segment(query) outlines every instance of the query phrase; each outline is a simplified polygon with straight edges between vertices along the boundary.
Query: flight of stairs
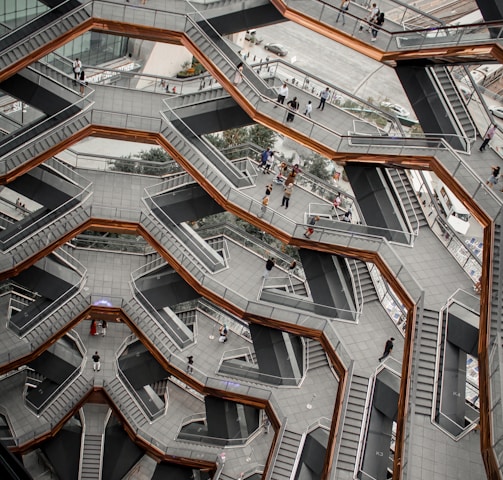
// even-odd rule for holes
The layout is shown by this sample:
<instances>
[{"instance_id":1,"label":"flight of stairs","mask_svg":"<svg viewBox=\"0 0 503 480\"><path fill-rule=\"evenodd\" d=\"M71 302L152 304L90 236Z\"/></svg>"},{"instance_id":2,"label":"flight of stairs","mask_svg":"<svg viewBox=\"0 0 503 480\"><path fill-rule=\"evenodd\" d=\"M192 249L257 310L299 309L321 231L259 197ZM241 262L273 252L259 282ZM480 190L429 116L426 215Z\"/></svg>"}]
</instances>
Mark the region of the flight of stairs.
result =
<instances>
[{"instance_id":1,"label":"flight of stairs","mask_svg":"<svg viewBox=\"0 0 503 480\"><path fill-rule=\"evenodd\" d=\"M363 261L355 259L356 260L350 260L349 264L354 281L356 286L357 292L359 294L358 284L358 280L360 281L361 291L362 296L364 303L369 303L376 300L379 300L376 290L366 263Z\"/></svg>"},{"instance_id":2,"label":"flight of stairs","mask_svg":"<svg viewBox=\"0 0 503 480\"><path fill-rule=\"evenodd\" d=\"M323 367L329 365L327 356L320 342L310 339L307 340L308 352L308 369L311 370L316 368Z\"/></svg>"},{"instance_id":3,"label":"flight of stairs","mask_svg":"<svg viewBox=\"0 0 503 480\"><path fill-rule=\"evenodd\" d=\"M355 466L357 453L359 444L367 393L368 389L369 379L358 375L353 375L351 381L348 400L342 430L339 453L337 461L337 469L353 472Z\"/></svg>"},{"instance_id":4,"label":"flight of stairs","mask_svg":"<svg viewBox=\"0 0 503 480\"><path fill-rule=\"evenodd\" d=\"M425 309L421 318L416 326L416 348L418 348L418 360L416 366L418 371L415 402L416 409L416 413L430 416L432 408L434 383L435 379L435 369L437 342L439 319L439 312ZM420 337L417 333L419 322L421 322L422 329Z\"/></svg>"},{"instance_id":5,"label":"flight of stairs","mask_svg":"<svg viewBox=\"0 0 503 480\"><path fill-rule=\"evenodd\" d=\"M290 479L298 452L301 445L302 435L291 431L285 430L282 440L272 472L271 479L278 480L288 480Z\"/></svg>"},{"instance_id":6,"label":"flight of stairs","mask_svg":"<svg viewBox=\"0 0 503 480\"><path fill-rule=\"evenodd\" d=\"M405 214L409 221L413 232L416 232L420 227L428 225L426 218L420 205L419 201L406 172L402 169L395 169L391 168L386 170L393 183L394 187L400 198L402 204L405 210Z\"/></svg>"},{"instance_id":7,"label":"flight of stairs","mask_svg":"<svg viewBox=\"0 0 503 480\"><path fill-rule=\"evenodd\" d=\"M99 434L87 434L86 432L83 444L81 471L79 478L79 480L100 480L101 464L103 441L103 435Z\"/></svg>"}]
</instances>

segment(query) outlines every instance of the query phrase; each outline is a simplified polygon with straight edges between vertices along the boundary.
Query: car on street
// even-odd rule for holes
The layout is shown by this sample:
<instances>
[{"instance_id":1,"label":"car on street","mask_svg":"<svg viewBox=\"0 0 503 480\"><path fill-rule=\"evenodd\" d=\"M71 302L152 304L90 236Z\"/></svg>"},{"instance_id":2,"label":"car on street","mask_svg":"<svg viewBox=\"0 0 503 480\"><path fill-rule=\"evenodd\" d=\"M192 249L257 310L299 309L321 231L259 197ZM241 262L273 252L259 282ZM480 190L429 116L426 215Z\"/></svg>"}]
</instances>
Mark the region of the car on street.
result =
<instances>
[{"instance_id":1,"label":"car on street","mask_svg":"<svg viewBox=\"0 0 503 480\"><path fill-rule=\"evenodd\" d=\"M278 55L279 56L286 56L288 53L287 49L282 45L277 43L269 43L264 46L265 50L269 51Z\"/></svg>"},{"instance_id":2,"label":"car on street","mask_svg":"<svg viewBox=\"0 0 503 480\"><path fill-rule=\"evenodd\" d=\"M263 39L258 37L257 35L257 31L254 29L250 30L247 30L245 36L245 40L249 41L254 44L256 45L260 45L262 43Z\"/></svg>"},{"instance_id":3,"label":"car on street","mask_svg":"<svg viewBox=\"0 0 503 480\"><path fill-rule=\"evenodd\" d=\"M395 104L388 102L381 102L380 106L390 111L397 116L406 118L410 116L410 112L399 104Z\"/></svg>"},{"instance_id":4,"label":"car on street","mask_svg":"<svg viewBox=\"0 0 503 480\"><path fill-rule=\"evenodd\" d=\"M499 118L503 119L503 107L499 106L493 106L495 105L489 107L489 109L490 113L496 117Z\"/></svg>"}]
</instances>

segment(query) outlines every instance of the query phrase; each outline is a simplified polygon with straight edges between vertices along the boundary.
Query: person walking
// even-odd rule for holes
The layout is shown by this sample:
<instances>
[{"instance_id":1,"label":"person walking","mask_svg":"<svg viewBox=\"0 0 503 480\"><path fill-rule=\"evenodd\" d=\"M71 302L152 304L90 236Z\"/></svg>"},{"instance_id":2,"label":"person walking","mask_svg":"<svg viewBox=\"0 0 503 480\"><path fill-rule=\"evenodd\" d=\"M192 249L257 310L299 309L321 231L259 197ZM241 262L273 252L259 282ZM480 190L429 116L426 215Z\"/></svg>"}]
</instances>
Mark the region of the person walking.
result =
<instances>
[{"instance_id":1,"label":"person walking","mask_svg":"<svg viewBox=\"0 0 503 480\"><path fill-rule=\"evenodd\" d=\"M79 77L80 94L83 96L84 95L86 82L85 81L85 71L82 69L81 69Z\"/></svg>"},{"instance_id":2,"label":"person walking","mask_svg":"<svg viewBox=\"0 0 503 480\"><path fill-rule=\"evenodd\" d=\"M267 162L267 160L271 154L271 150L270 147L267 147L266 150L263 151L261 155L261 162L259 168L264 168Z\"/></svg>"},{"instance_id":3,"label":"person walking","mask_svg":"<svg viewBox=\"0 0 503 480\"><path fill-rule=\"evenodd\" d=\"M325 105L330 93L330 91L328 87L320 93L320 101L318 106L317 109L321 109L323 112Z\"/></svg>"},{"instance_id":4,"label":"person walking","mask_svg":"<svg viewBox=\"0 0 503 480\"><path fill-rule=\"evenodd\" d=\"M265 214L267 211L269 200L269 195L265 195L262 200L261 209L260 213L258 214L258 218L262 218Z\"/></svg>"},{"instance_id":5,"label":"person walking","mask_svg":"<svg viewBox=\"0 0 503 480\"><path fill-rule=\"evenodd\" d=\"M305 108L304 115L308 117L309 118L311 118L312 106L312 102L310 101L309 100Z\"/></svg>"},{"instance_id":6,"label":"person walking","mask_svg":"<svg viewBox=\"0 0 503 480\"><path fill-rule=\"evenodd\" d=\"M288 91L288 87L286 83L285 83L278 89L277 103L283 105L286 98L287 98L289 90ZM278 108L276 104L274 108Z\"/></svg>"},{"instance_id":7,"label":"person walking","mask_svg":"<svg viewBox=\"0 0 503 480\"><path fill-rule=\"evenodd\" d=\"M106 336L107 328L107 324L106 320L102 320L101 325L101 333L103 337Z\"/></svg>"},{"instance_id":8,"label":"person walking","mask_svg":"<svg viewBox=\"0 0 503 480\"><path fill-rule=\"evenodd\" d=\"M92 355L93 365L93 371L100 371L101 365L100 361L100 357L98 353L98 351L97 350L93 356Z\"/></svg>"},{"instance_id":9,"label":"person walking","mask_svg":"<svg viewBox=\"0 0 503 480\"><path fill-rule=\"evenodd\" d=\"M479 149L480 152L486 151L485 150L487 146L494 136L498 127L494 124L492 124L488 129L485 134L483 140L483 141Z\"/></svg>"},{"instance_id":10,"label":"person walking","mask_svg":"<svg viewBox=\"0 0 503 480\"><path fill-rule=\"evenodd\" d=\"M372 37L371 41L374 42L377 40L377 35L384 22L385 18L384 13L379 11L376 17L374 18L371 29Z\"/></svg>"},{"instance_id":11,"label":"person walking","mask_svg":"<svg viewBox=\"0 0 503 480\"><path fill-rule=\"evenodd\" d=\"M271 167L273 166L274 160L274 151L271 151L266 161L263 171L264 174L270 174L271 172Z\"/></svg>"},{"instance_id":12,"label":"person walking","mask_svg":"<svg viewBox=\"0 0 503 480\"><path fill-rule=\"evenodd\" d=\"M193 356L187 356L187 367L186 369L187 373L192 373L193 371L193 365L194 363Z\"/></svg>"},{"instance_id":13,"label":"person walking","mask_svg":"<svg viewBox=\"0 0 503 480\"><path fill-rule=\"evenodd\" d=\"M379 362L380 362L390 355L392 351L394 346L393 341L394 343L395 339L394 337L390 337L386 342L382 356L379 358Z\"/></svg>"},{"instance_id":14,"label":"person walking","mask_svg":"<svg viewBox=\"0 0 503 480\"><path fill-rule=\"evenodd\" d=\"M319 220L321 218L318 216L313 216L310 220L308 224L309 226L304 233L304 236L309 239L314 232L314 227Z\"/></svg>"},{"instance_id":15,"label":"person walking","mask_svg":"<svg viewBox=\"0 0 503 480\"><path fill-rule=\"evenodd\" d=\"M335 23L338 23L340 17L342 16L342 21L343 27L345 24L345 13L349 10L350 0L342 0L341 3L337 17Z\"/></svg>"},{"instance_id":16,"label":"person walking","mask_svg":"<svg viewBox=\"0 0 503 480\"><path fill-rule=\"evenodd\" d=\"M237 66L237 70L234 77L233 82L233 84L237 86L242 82L243 78L243 70L244 66L242 62L240 62Z\"/></svg>"},{"instance_id":17,"label":"person walking","mask_svg":"<svg viewBox=\"0 0 503 480\"><path fill-rule=\"evenodd\" d=\"M498 166L494 166L493 164L492 168L492 171L490 176L486 182L486 186L487 184L491 189L498 183L500 174L500 167Z\"/></svg>"},{"instance_id":18,"label":"person walking","mask_svg":"<svg viewBox=\"0 0 503 480\"><path fill-rule=\"evenodd\" d=\"M284 206L286 210L287 209L288 209L290 198L292 194L293 188L293 183L289 183L289 184L284 186L283 197L281 206L283 207Z\"/></svg>"},{"instance_id":19,"label":"person walking","mask_svg":"<svg viewBox=\"0 0 503 480\"><path fill-rule=\"evenodd\" d=\"M82 68L82 64L78 57L73 61L72 67L74 75L74 80L76 81L79 80L80 76L80 73ZM75 81L74 83L75 86Z\"/></svg>"},{"instance_id":20,"label":"person walking","mask_svg":"<svg viewBox=\"0 0 503 480\"><path fill-rule=\"evenodd\" d=\"M266 195L270 195L272 193L273 185L271 182L270 184L266 185L265 194Z\"/></svg>"},{"instance_id":21,"label":"person walking","mask_svg":"<svg viewBox=\"0 0 503 480\"><path fill-rule=\"evenodd\" d=\"M271 257L266 262L265 268L264 272L262 276L266 280L269 276L272 270L275 265L275 259Z\"/></svg>"},{"instance_id":22,"label":"person walking","mask_svg":"<svg viewBox=\"0 0 503 480\"><path fill-rule=\"evenodd\" d=\"M293 259L288 268L288 274L290 278L295 272L295 270L297 266L297 262L294 260Z\"/></svg>"},{"instance_id":23,"label":"person walking","mask_svg":"<svg viewBox=\"0 0 503 480\"><path fill-rule=\"evenodd\" d=\"M288 102L287 103L288 106L290 111L288 112L286 120L288 122L293 122L295 116L293 112L297 112L299 108L299 102L297 101L297 97L294 97L293 99Z\"/></svg>"}]
</instances>

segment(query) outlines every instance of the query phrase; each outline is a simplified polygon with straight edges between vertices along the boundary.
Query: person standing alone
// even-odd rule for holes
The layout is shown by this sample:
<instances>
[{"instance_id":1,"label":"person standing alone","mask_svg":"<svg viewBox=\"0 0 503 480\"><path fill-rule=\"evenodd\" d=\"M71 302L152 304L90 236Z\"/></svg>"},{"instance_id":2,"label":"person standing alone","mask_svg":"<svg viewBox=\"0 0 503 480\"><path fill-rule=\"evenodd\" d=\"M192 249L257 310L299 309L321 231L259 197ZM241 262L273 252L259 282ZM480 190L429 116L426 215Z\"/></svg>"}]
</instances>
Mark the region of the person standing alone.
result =
<instances>
[{"instance_id":1,"label":"person standing alone","mask_svg":"<svg viewBox=\"0 0 503 480\"><path fill-rule=\"evenodd\" d=\"M325 104L329 96L330 91L328 87L323 91L321 92L320 97L320 102L317 108L318 109L324 110Z\"/></svg>"},{"instance_id":2,"label":"person standing alone","mask_svg":"<svg viewBox=\"0 0 503 480\"><path fill-rule=\"evenodd\" d=\"M74 80L79 80L80 78L80 73L82 68L82 64L78 57L76 58L73 63L72 66L74 74Z\"/></svg>"},{"instance_id":3,"label":"person standing alone","mask_svg":"<svg viewBox=\"0 0 503 480\"><path fill-rule=\"evenodd\" d=\"M390 355L393 349L394 344L393 343L395 339L396 338L391 337L391 338L386 341L386 342L382 356L379 358L379 362L380 362Z\"/></svg>"},{"instance_id":4,"label":"person standing alone","mask_svg":"<svg viewBox=\"0 0 503 480\"><path fill-rule=\"evenodd\" d=\"M484 138L479 150L481 152L485 151L485 150L487 146L494 136L498 127L494 124L489 127L484 136Z\"/></svg>"},{"instance_id":5,"label":"person standing alone","mask_svg":"<svg viewBox=\"0 0 503 480\"><path fill-rule=\"evenodd\" d=\"M101 365L100 361L100 357L97 351L96 351L94 355L92 356L93 364L93 370L96 371L100 371Z\"/></svg>"},{"instance_id":6,"label":"person standing alone","mask_svg":"<svg viewBox=\"0 0 503 480\"><path fill-rule=\"evenodd\" d=\"M269 276L272 270L275 265L275 261L274 258L269 258L266 262L265 268L264 272L262 276L266 280Z\"/></svg>"}]
</instances>

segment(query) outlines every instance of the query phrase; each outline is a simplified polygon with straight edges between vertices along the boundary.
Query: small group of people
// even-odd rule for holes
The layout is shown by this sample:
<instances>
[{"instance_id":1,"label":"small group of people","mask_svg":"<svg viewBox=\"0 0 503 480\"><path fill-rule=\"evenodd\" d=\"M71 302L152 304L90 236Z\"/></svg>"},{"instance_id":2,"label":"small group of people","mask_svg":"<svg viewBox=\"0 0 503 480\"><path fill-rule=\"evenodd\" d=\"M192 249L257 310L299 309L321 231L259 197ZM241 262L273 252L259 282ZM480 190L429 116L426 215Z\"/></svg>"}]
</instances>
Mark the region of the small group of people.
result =
<instances>
[{"instance_id":1,"label":"small group of people","mask_svg":"<svg viewBox=\"0 0 503 480\"><path fill-rule=\"evenodd\" d=\"M91 322L90 331L90 335L92 336L96 336L100 335L102 336L106 336L107 330L107 324L106 320L92 320Z\"/></svg>"},{"instance_id":2,"label":"small group of people","mask_svg":"<svg viewBox=\"0 0 503 480\"><path fill-rule=\"evenodd\" d=\"M288 111L287 113L286 122L290 123L294 121L295 115L299 110L300 104L296 96L295 95L292 99L287 102ZM288 95L288 86L285 82L278 90L277 103L283 105ZM330 94L330 90L328 87L320 93L320 100L319 104L317 108L323 111L327 100L329 99ZM313 110L313 105L311 100L308 101L303 111L303 113L306 117L310 118ZM276 104L274 108L278 108Z\"/></svg>"},{"instance_id":3,"label":"small group of people","mask_svg":"<svg viewBox=\"0 0 503 480\"><path fill-rule=\"evenodd\" d=\"M370 41L375 42L377 39L378 32L384 23L385 17L384 12L380 11L380 10L376 3L373 3L369 10L368 14L365 21L368 25L367 31L371 33L372 37ZM359 31L362 31L364 27L364 23L360 23Z\"/></svg>"},{"instance_id":4,"label":"small group of people","mask_svg":"<svg viewBox=\"0 0 503 480\"><path fill-rule=\"evenodd\" d=\"M26 204L22 202L21 202L20 198L17 198L15 206L16 209L26 210Z\"/></svg>"},{"instance_id":5,"label":"small group of people","mask_svg":"<svg viewBox=\"0 0 503 480\"><path fill-rule=\"evenodd\" d=\"M219 340L218 338L219 343L225 343L227 342L228 328L226 324L223 324L219 329Z\"/></svg>"}]
</instances>

